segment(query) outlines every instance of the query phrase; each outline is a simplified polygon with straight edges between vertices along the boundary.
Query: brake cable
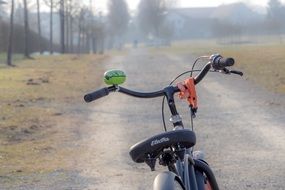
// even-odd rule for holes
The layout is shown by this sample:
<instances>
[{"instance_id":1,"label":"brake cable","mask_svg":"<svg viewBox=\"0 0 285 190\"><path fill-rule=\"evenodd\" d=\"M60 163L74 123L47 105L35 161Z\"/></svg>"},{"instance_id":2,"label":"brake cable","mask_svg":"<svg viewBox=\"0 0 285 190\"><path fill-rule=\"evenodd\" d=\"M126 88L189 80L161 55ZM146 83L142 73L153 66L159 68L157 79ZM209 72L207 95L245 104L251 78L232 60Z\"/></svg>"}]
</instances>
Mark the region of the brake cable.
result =
<instances>
[{"instance_id":1,"label":"brake cable","mask_svg":"<svg viewBox=\"0 0 285 190\"><path fill-rule=\"evenodd\" d=\"M202 69L194 70L194 68L199 60L202 59L206 58L207 59L210 57L208 56L201 56L197 58L194 62L192 66L192 69L188 71L186 71L180 74L173 79L169 84L169 86L173 84L176 80L185 75L189 73L190 73L190 77L192 77L194 71L195 72L200 72L201 70ZM165 119L164 107L165 101L165 96L163 96L162 103L162 110L161 108L163 126L166 133L166 131L167 131ZM194 130L193 123L193 115L191 112L191 123L192 131ZM218 71L212 70L209 71L212 72L216 72Z\"/></svg>"},{"instance_id":2,"label":"brake cable","mask_svg":"<svg viewBox=\"0 0 285 190\"><path fill-rule=\"evenodd\" d=\"M187 73L191 73L191 76L193 72L199 72L202 70L189 70L191 71L187 71L180 74L176 77L170 82L169 86L171 85L178 79L184 75L189 74ZM165 121L165 117L164 108L165 100L166 96L163 96L162 103L162 118L163 126L166 133L167 130Z\"/></svg>"}]
</instances>

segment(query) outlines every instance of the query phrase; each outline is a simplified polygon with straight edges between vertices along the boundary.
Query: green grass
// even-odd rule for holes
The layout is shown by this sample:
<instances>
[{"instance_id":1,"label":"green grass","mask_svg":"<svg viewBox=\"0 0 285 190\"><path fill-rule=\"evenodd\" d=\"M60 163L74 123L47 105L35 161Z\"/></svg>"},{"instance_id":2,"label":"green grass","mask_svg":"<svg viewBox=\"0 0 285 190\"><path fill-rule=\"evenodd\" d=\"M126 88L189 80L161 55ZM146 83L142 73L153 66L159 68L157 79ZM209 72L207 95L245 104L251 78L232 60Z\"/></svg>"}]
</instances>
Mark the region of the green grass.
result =
<instances>
[{"instance_id":1,"label":"green grass","mask_svg":"<svg viewBox=\"0 0 285 190\"><path fill-rule=\"evenodd\" d=\"M244 72L246 78L270 90L281 93L285 93L285 58L284 54L285 50L285 43L281 44L282 43L258 44L228 45L224 45L218 44L214 41L208 40L210 41L190 41L182 43L174 43L172 47L157 49L153 50L154 52L161 51L178 55L185 55L189 54L197 56L206 55L210 55L214 53L219 53L225 57L231 57L235 58L236 62L235 68L237 67Z\"/></svg>"}]
</instances>

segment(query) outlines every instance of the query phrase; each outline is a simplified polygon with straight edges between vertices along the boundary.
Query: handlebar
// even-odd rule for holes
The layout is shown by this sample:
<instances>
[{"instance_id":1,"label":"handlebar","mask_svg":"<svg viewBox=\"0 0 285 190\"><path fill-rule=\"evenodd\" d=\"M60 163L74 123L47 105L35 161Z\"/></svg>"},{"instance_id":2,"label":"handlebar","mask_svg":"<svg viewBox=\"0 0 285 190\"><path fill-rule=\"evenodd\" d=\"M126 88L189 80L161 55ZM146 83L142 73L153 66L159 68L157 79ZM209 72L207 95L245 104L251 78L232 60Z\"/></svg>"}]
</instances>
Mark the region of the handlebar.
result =
<instances>
[{"instance_id":1,"label":"handlebar","mask_svg":"<svg viewBox=\"0 0 285 190\"><path fill-rule=\"evenodd\" d=\"M226 67L233 66L235 62L233 58L224 58L220 55L219 54L215 54L210 56L210 60L204 67L200 72L194 79L194 83L195 85L199 83L206 75L210 70L212 68L215 70L222 70L226 68ZM241 75L242 77L242 72L236 71L232 72L232 73Z\"/></svg>"},{"instance_id":2,"label":"handlebar","mask_svg":"<svg viewBox=\"0 0 285 190\"><path fill-rule=\"evenodd\" d=\"M171 87L174 93L179 92L179 91L178 87L171 86L159 91L153 92L139 92L127 89L120 86L109 86L111 87L106 87L95 91L91 93L85 95L84 98L85 102L87 102L88 103L98 99L107 95L111 92L115 92L115 91L123 93L134 97L141 98L153 98L160 97L165 95L167 90L166 89Z\"/></svg>"},{"instance_id":3,"label":"handlebar","mask_svg":"<svg viewBox=\"0 0 285 190\"><path fill-rule=\"evenodd\" d=\"M199 83L206 75L210 70L211 68L211 63L207 63L201 71L194 79L194 83L195 85Z\"/></svg>"},{"instance_id":4,"label":"handlebar","mask_svg":"<svg viewBox=\"0 0 285 190\"><path fill-rule=\"evenodd\" d=\"M157 91L153 92L139 92L130 90L122 87L118 87L118 92L120 92L134 97L141 98L154 98L158 97L163 96L165 95L164 90Z\"/></svg>"},{"instance_id":5,"label":"handlebar","mask_svg":"<svg viewBox=\"0 0 285 190\"><path fill-rule=\"evenodd\" d=\"M120 86L114 85L115 86L106 87L85 95L84 98L85 102L91 102L100 98L106 96L111 92L117 91L134 97L143 98L154 98L164 96L168 96L169 94L173 96L174 93L180 92L179 88L176 86L170 86L165 88L165 89L154 92L140 92L134 91L124 88ZM215 54L211 56L210 55L210 60L204 67L200 72L194 79L194 84L197 85L206 75L210 70L212 68L216 70L222 70L226 67L234 65L234 61L235 62L233 58L224 58L220 55L219 54ZM233 71L232 73L238 74L242 75L242 73L238 71Z\"/></svg>"}]
</instances>

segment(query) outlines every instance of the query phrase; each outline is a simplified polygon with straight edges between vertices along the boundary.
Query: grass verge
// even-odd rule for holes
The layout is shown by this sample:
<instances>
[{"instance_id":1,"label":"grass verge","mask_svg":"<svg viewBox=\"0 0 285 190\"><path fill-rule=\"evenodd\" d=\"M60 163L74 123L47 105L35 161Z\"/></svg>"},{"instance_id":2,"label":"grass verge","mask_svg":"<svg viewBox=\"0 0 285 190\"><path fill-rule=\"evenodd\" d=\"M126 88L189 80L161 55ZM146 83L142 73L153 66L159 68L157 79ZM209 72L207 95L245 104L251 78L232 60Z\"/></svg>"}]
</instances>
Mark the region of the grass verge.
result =
<instances>
[{"instance_id":1,"label":"grass verge","mask_svg":"<svg viewBox=\"0 0 285 190\"><path fill-rule=\"evenodd\" d=\"M234 57L236 61L236 67L237 67L244 72L246 78L270 90L280 93L285 93L285 59L284 55L285 49L285 44L269 44L227 45L222 45L218 44L213 41L188 41L190 42L177 43L170 47L165 48L161 48L153 51L161 51L178 55L185 55L189 54L197 56L204 55L210 55L214 53L219 53L226 57Z\"/></svg>"},{"instance_id":2,"label":"grass verge","mask_svg":"<svg viewBox=\"0 0 285 190\"><path fill-rule=\"evenodd\" d=\"M7 176L28 175L32 173L45 173L54 171L59 169L73 168L75 163L72 157L79 153L80 146L76 150L76 139L80 139L81 133L79 128L86 116L87 108L83 108L84 104L82 98L86 90L94 89L100 85L102 80L103 70L102 62L109 57L106 55L84 55L80 56L68 55L37 57L32 60L23 60L16 62L16 67L8 67L1 65L0 70L0 152L0 184L18 183L13 177L7 178Z\"/></svg>"}]
</instances>

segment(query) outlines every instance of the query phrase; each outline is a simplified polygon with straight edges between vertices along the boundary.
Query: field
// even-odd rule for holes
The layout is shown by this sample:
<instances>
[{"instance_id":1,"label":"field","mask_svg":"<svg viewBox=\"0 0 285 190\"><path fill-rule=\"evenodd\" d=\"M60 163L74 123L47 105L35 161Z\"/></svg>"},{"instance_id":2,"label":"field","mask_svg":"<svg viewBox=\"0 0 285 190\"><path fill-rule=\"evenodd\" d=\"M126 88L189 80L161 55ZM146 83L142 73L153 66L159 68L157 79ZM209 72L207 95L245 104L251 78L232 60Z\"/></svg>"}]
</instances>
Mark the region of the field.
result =
<instances>
[{"instance_id":1,"label":"field","mask_svg":"<svg viewBox=\"0 0 285 190\"><path fill-rule=\"evenodd\" d=\"M285 93L285 59L284 55L285 49L285 44L278 43L274 44L263 43L259 44L228 45L222 45L210 40L211 41L191 41L180 43L175 43L170 47L153 50L156 51L166 51L174 54L184 56L182 55L192 54L196 56L205 55L209 55L215 53L219 53L224 56L227 57L227 56L235 58L236 62L236 68L244 72L244 76L245 78L254 82L272 91L280 93Z\"/></svg>"},{"instance_id":2,"label":"field","mask_svg":"<svg viewBox=\"0 0 285 190\"><path fill-rule=\"evenodd\" d=\"M88 90L95 89L102 81L102 64L103 60L108 59L108 55L102 56L88 55L84 56L67 55L63 56L50 56L36 57L32 60L19 60L15 63L17 67L8 67L0 64L0 134L0 184L21 183L14 176L27 176L30 174L45 174L59 168L66 169L73 166L74 162L64 160L78 153L76 148L72 147L74 139L79 137L78 128L88 115L81 110L88 110L87 108L81 109L80 106L86 106L83 102L83 94Z\"/></svg>"}]
</instances>

